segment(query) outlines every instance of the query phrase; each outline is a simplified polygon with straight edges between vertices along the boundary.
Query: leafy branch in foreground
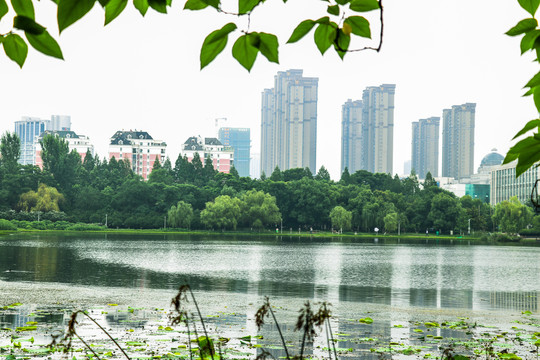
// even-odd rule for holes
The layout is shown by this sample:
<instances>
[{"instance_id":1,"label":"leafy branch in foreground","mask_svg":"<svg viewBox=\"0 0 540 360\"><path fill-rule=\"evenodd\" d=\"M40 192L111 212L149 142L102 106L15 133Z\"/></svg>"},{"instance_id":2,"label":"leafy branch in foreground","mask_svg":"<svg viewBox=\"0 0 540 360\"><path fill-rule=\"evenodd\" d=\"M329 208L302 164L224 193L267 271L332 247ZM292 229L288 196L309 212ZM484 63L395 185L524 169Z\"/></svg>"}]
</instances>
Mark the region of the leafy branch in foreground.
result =
<instances>
[{"instance_id":1,"label":"leafy branch in foreground","mask_svg":"<svg viewBox=\"0 0 540 360\"><path fill-rule=\"evenodd\" d=\"M518 161L516 168L516 178L540 161L540 119L535 119L530 121L514 136L513 140L533 130L537 130L533 135L522 139L510 148L503 162L504 165L516 160ZM537 10L540 4L540 0L518 0L521 7L532 16L521 21L505 33L509 36L518 36L523 35L520 45L522 55L530 51L536 52L536 62L540 62L540 30L538 27L538 22L535 16ZM532 95L536 109L540 112L540 71L524 86L529 90L523 96L528 96Z\"/></svg>"},{"instance_id":2,"label":"leafy branch in foreground","mask_svg":"<svg viewBox=\"0 0 540 360\"><path fill-rule=\"evenodd\" d=\"M287 43L297 42L314 28L314 42L322 55L332 46L342 60L346 53L367 50L380 51L383 37L383 13L382 0L328 0L327 15L317 20L305 20L295 28ZM232 56L249 72L260 52L270 62L279 63L279 38L271 33L250 31L251 13L262 4L265 0L238 0L237 9L233 11L223 9L221 0L186 0L184 10L202 10L209 7L226 16L247 17L247 27L241 31L232 48ZM22 68L28 53L28 42L35 50L52 57L63 59L61 48L45 27L36 22L33 0L11 0L11 7L15 13L12 30L4 34L0 34L0 41L7 56ZM88 14L98 2L104 11L104 25L107 25L117 18L126 8L129 0L52 0L57 6L57 24L60 33ZM237 23L229 22L221 28L210 33L203 42L200 53L200 65L202 69L212 62L225 48L230 34L238 29ZM358 13L368 12L380 9L380 41L377 47L366 47L350 50L351 35L371 39L370 23L364 16L351 15L347 12ZM159 13L166 14L173 0L132 0L133 5L143 17L150 8ZM8 13L10 8L6 0L0 0L0 21ZM17 32L24 31L26 42Z\"/></svg>"}]
</instances>

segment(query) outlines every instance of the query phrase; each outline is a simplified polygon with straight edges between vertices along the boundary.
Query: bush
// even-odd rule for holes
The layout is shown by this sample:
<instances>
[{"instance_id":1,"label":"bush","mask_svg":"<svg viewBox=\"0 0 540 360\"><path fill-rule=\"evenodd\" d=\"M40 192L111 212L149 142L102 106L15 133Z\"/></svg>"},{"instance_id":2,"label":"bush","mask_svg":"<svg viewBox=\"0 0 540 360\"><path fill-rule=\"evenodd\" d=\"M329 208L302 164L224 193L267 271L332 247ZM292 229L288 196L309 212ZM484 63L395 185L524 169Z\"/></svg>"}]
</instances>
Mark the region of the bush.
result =
<instances>
[{"instance_id":1,"label":"bush","mask_svg":"<svg viewBox=\"0 0 540 360\"><path fill-rule=\"evenodd\" d=\"M105 230L105 228L106 227L95 224L91 224L77 223L67 227L65 230L72 231L94 231Z\"/></svg>"},{"instance_id":2,"label":"bush","mask_svg":"<svg viewBox=\"0 0 540 360\"><path fill-rule=\"evenodd\" d=\"M537 237L540 236L540 229L536 229L532 228L534 229L524 229L519 232L520 235L525 236Z\"/></svg>"},{"instance_id":3,"label":"bush","mask_svg":"<svg viewBox=\"0 0 540 360\"><path fill-rule=\"evenodd\" d=\"M8 220L2 219L0 219L0 230L16 230L17 228L15 225Z\"/></svg>"}]
</instances>

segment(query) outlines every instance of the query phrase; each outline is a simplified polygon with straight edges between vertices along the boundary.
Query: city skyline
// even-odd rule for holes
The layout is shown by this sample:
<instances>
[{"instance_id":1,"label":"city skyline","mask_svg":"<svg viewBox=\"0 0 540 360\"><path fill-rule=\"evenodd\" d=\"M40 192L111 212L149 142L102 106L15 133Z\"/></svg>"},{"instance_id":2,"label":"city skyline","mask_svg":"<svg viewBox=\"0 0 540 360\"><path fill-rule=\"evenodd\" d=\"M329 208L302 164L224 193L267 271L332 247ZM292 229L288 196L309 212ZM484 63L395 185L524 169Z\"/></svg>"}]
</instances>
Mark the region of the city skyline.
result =
<instances>
[{"instance_id":1,"label":"city skyline","mask_svg":"<svg viewBox=\"0 0 540 360\"><path fill-rule=\"evenodd\" d=\"M66 61L59 61L30 50L23 70L4 56L0 57L0 75L4 85L0 91L3 105L0 111L0 132L13 131L13 122L24 115L46 118L51 114L68 114L78 123L76 131L89 137L94 142L97 155L106 156L109 136L119 129L147 129L157 138L167 141L171 155L179 153L181 142L175 143L174 133L184 139L191 135L215 136L214 119L228 117L227 126L250 127L253 149L260 149L260 91L273 86L273 75L286 69L303 68L305 73L319 78L317 166L325 165L335 180L340 178L340 140L323 141L322 135L332 139L340 139L340 107L348 98L359 99L365 87L372 84L396 83L400 90L395 105L394 173L401 173L401 164L410 157L411 122L437 114L449 104L476 103L476 132L490 136L479 136L475 145L475 169L484 153L496 146L503 155L512 143L511 139L527 121L539 117L531 99L521 97L524 84L538 71L532 61L533 54L520 55L519 40L503 34L528 14L515 2L416 0L406 2L389 0L385 3L385 36L381 53L365 52L347 54L344 61L330 52L321 57L310 35L296 44L285 44L297 23L317 15L325 5L302 0L292 3L265 3L266 13L253 12L252 23L255 31L275 32L280 38L280 65L259 58L249 74L230 55L232 41L214 62L201 72L198 53L205 36L223 25L224 18L210 11L194 12L182 11L182 4L176 2L167 16L151 12L143 19L131 5L110 25L103 27L103 11L97 6L81 21L70 27L58 37L56 23L43 23L60 42ZM54 21L57 14L54 2L36 2L36 11ZM378 43L376 21L372 20L373 44ZM366 39L351 46L371 45ZM486 7L490 9L490 17L484 16Z\"/></svg>"}]
</instances>

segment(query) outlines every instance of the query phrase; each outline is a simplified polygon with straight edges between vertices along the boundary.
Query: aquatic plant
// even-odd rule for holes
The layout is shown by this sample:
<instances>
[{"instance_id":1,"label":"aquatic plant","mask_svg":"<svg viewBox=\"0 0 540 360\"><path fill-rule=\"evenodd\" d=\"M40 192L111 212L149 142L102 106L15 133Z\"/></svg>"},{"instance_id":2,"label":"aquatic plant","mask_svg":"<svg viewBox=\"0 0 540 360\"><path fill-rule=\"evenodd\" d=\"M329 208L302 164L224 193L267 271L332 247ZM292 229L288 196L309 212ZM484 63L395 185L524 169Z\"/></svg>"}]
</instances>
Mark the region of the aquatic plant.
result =
<instances>
[{"instance_id":1,"label":"aquatic plant","mask_svg":"<svg viewBox=\"0 0 540 360\"><path fill-rule=\"evenodd\" d=\"M68 324L68 329L65 335L58 344L56 341L57 338L53 336L52 342L47 346L52 349L54 346L59 345L63 346L65 352L69 352L72 348L72 341L74 336L78 338L93 354L98 360L100 359L96 352L77 334L76 329L77 321L77 317L80 313L85 316L89 319L96 325L97 325L102 332L107 335L110 339L118 348L124 355L126 359L131 360L130 358L124 350L110 334L92 317L85 311L79 310L72 313L70 320Z\"/></svg>"}]
</instances>

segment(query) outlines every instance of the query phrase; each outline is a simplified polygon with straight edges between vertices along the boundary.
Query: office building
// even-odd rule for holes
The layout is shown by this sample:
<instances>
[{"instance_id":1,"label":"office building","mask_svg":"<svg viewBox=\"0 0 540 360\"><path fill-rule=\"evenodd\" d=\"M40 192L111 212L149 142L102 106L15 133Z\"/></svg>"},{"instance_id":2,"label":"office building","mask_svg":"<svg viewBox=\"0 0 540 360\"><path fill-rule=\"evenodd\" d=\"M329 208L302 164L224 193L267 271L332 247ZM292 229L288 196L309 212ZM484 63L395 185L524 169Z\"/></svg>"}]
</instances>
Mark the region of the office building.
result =
<instances>
[{"instance_id":1,"label":"office building","mask_svg":"<svg viewBox=\"0 0 540 360\"><path fill-rule=\"evenodd\" d=\"M362 100L363 104L362 113L362 136L361 157L362 169L375 173L393 173L393 140L394 118L394 108L395 84L384 84L380 86L368 87L364 90Z\"/></svg>"},{"instance_id":2,"label":"office building","mask_svg":"<svg viewBox=\"0 0 540 360\"><path fill-rule=\"evenodd\" d=\"M341 173L343 173L344 169L348 167L349 173L353 173L363 168L361 147L362 143L362 110L363 108L361 100L353 101L349 98L346 103L342 105L342 120L341 124L342 128L341 145Z\"/></svg>"},{"instance_id":3,"label":"office building","mask_svg":"<svg viewBox=\"0 0 540 360\"><path fill-rule=\"evenodd\" d=\"M146 180L151 172L155 161L159 161L161 165L165 161L166 143L160 140L155 140L145 131L132 130L126 131L121 130L116 132L110 139L109 150L109 159L115 158L117 161L126 160L130 162L133 172Z\"/></svg>"},{"instance_id":4,"label":"office building","mask_svg":"<svg viewBox=\"0 0 540 360\"><path fill-rule=\"evenodd\" d=\"M203 138L199 136L194 136L187 139L185 143L182 146L181 155L186 156L188 161L191 162L197 152L204 167L206 158L211 158L214 170L224 173L229 173L234 161L234 151L232 147L223 145L217 138Z\"/></svg>"},{"instance_id":5,"label":"office building","mask_svg":"<svg viewBox=\"0 0 540 360\"><path fill-rule=\"evenodd\" d=\"M537 167L533 166L516 178L516 172L517 160L510 163L502 165L496 165L491 167L491 180L490 185L491 205L495 205L503 201L507 200L516 195L520 202L525 203L530 202L535 184L540 174Z\"/></svg>"},{"instance_id":6,"label":"office building","mask_svg":"<svg viewBox=\"0 0 540 360\"><path fill-rule=\"evenodd\" d=\"M261 171L269 176L278 165L281 170L308 167L314 174L316 170L317 107L318 87L318 78L309 78L303 77L303 70L288 70L277 74L274 79L274 89L264 89L262 96L261 123Z\"/></svg>"},{"instance_id":7,"label":"office building","mask_svg":"<svg viewBox=\"0 0 540 360\"><path fill-rule=\"evenodd\" d=\"M17 134L21 142L21 152L19 160L19 163L23 165L31 165L35 164L35 154L34 143L37 137L47 130L69 131L71 127L71 120L69 116L52 115L52 120L23 116L20 121L15 121L15 134Z\"/></svg>"},{"instance_id":8,"label":"office building","mask_svg":"<svg viewBox=\"0 0 540 360\"><path fill-rule=\"evenodd\" d=\"M68 146L70 152L74 150L78 153L81 158L81 161L84 161L88 150L93 157L94 155L94 147L90 140L87 136L83 135L79 135L72 131L54 131L46 130L40 135L36 138L34 143L35 161L35 165L43 169L43 162L41 156L42 149L41 142L45 136L50 135L56 136L63 139L67 142Z\"/></svg>"},{"instance_id":9,"label":"office building","mask_svg":"<svg viewBox=\"0 0 540 360\"><path fill-rule=\"evenodd\" d=\"M417 122L412 123L412 154L411 166L420 179L424 179L429 171L434 178L439 176L438 168L439 166L439 131L440 117L432 117L427 119L421 119Z\"/></svg>"},{"instance_id":10,"label":"office building","mask_svg":"<svg viewBox=\"0 0 540 360\"><path fill-rule=\"evenodd\" d=\"M239 128L223 127L219 129L218 136L219 141L226 147L232 147L234 151L234 166L241 177L246 177L250 176L250 158L251 156L250 151L251 149L250 128Z\"/></svg>"},{"instance_id":11,"label":"office building","mask_svg":"<svg viewBox=\"0 0 540 360\"><path fill-rule=\"evenodd\" d=\"M475 119L475 110L476 104L472 103L452 106L452 108L443 110L443 124L442 165L442 177L452 177L456 179L460 179L469 177L473 174L474 168L474 141Z\"/></svg>"}]
</instances>

